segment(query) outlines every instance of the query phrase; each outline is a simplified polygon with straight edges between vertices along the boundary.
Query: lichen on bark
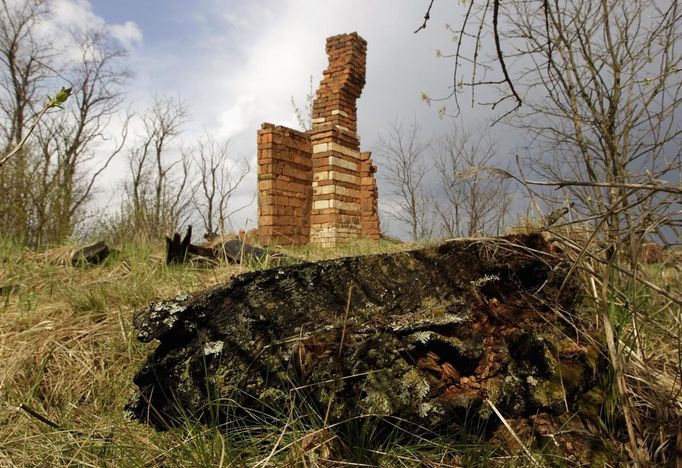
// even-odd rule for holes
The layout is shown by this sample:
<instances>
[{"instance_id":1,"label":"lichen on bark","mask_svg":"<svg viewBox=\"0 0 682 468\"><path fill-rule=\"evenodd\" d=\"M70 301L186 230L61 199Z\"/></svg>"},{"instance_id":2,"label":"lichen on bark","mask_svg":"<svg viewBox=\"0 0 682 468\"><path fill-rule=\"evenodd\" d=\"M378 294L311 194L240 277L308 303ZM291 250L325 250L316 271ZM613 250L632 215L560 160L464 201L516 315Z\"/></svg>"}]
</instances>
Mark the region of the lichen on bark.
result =
<instances>
[{"instance_id":1,"label":"lichen on bark","mask_svg":"<svg viewBox=\"0 0 682 468\"><path fill-rule=\"evenodd\" d=\"M227 284L174 302L176 307L151 305L136 314L134 322L142 341L160 340L157 348L134 378L140 393L127 407L136 418L164 429L186 415L205 421L210 406L211 417L232 418L234 409L221 413L221 400L263 412L289 407L292 398L306 398L323 410L328 407L329 423L358 415L392 416L434 429L461 430L465 418L492 430L500 423L490 404L510 418L528 418L539 413L553 415L576 411L579 398L594 387L601 362L591 345L578 346L570 338L573 326L563 319L573 313L580 299L578 283L570 278L565 282L568 265L539 234L484 240L451 241L440 245L402 253L354 257L288 266L244 274Z\"/></svg>"}]
</instances>

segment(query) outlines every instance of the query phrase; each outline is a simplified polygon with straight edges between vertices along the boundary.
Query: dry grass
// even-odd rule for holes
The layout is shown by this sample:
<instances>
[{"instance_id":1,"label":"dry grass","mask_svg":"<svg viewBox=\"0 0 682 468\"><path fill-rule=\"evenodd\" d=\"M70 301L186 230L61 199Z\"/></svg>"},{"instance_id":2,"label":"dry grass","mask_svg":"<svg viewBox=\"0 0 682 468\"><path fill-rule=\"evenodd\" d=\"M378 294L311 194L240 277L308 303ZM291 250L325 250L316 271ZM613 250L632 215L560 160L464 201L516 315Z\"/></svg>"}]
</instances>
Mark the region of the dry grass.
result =
<instances>
[{"instance_id":1,"label":"dry grass","mask_svg":"<svg viewBox=\"0 0 682 468\"><path fill-rule=\"evenodd\" d=\"M124 418L121 410L132 389L132 376L149 350L136 342L130 320L132 311L153 299L170 295L180 290L193 290L227 279L229 268L208 272L166 268L160 255L145 247L123 252L100 267L74 268L60 262L64 248L36 254L4 245L1 284L19 284L17 291L2 297L0 332L0 358L4 364L0 372L0 400L3 423L0 432L0 463L21 466L50 466L75 463L102 465L101 453L108 452L107 459L116 460L125 454L127 446L144 447L140 454L140 462L155 456L155 435ZM60 427L56 430L17 409L21 403L44 415Z\"/></svg>"},{"instance_id":2,"label":"dry grass","mask_svg":"<svg viewBox=\"0 0 682 468\"><path fill-rule=\"evenodd\" d=\"M133 311L157 299L202 289L227 281L232 275L268 265L220 265L212 269L164 266L162 246L137 245L127 247L98 267L75 268L63 261L71 251L71 247L61 247L37 254L10 244L0 244L0 286L15 285L0 295L0 415L0 466L194 466L229 465L235 463L228 441L215 429L195 427L185 431L159 433L125 418L123 407L133 392L133 375L154 346L137 343L131 322ZM374 243L359 243L330 251L301 248L290 253L297 258L315 260L325 257L393 250L399 247ZM59 428L53 428L18 408L25 405L52 421Z\"/></svg>"},{"instance_id":3,"label":"dry grass","mask_svg":"<svg viewBox=\"0 0 682 468\"><path fill-rule=\"evenodd\" d=\"M587 298L583 306L587 326L604 339L613 377L604 390L605 399L602 417L610 436L623 438L626 428L629 435L629 455L643 464L667 465L674 462L676 440L682 437L678 430L682 414L682 267L674 260L675 254L664 264L647 265L640 262L627 261L629 252L624 248L619 253L624 256L620 263L605 261L606 253L592 242L592 232L567 233L555 230L551 233L558 238L567 257L573 261L576 273L581 276Z\"/></svg>"},{"instance_id":4,"label":"dry grass","mask_svg":"<svg viewBox=\"0 0 682 468\"><path fill-rule=\"evenodd\" d=\"M286 411L280 421L265 420L259 428L244 427L230 433L228 439L219 429L188 424L180 429L162 433L126 419L122 408L134 391L132 377L154 345L143 345L135 339L131 321L133 311L157 299L202 289L228 281L231 276L262 265L241 266L221 264L212 269L164 266L161 246L130 245L98 267L75 268L61 261L70 251L69 246L37 254L9 244L0 244L0 286L15 285L14 291L0 293L0 433L0 466L215 466L251 465L267 459L278 440L277 463L310 463L310 458L341 447L336 440L311 439L311 427L302 423L303 416ZM617 335L630 397L635 409L635 422L643 444L653 451L667 451L674 442L670 435L682 407L680 384L680 342L682 326L679 304L644 288L615 295L610 313ZM397 434L393 447L374 447L369 439L356 442L368 452L401 466L418 466L430 450L439 455L434 459L463 461L461 448L435 438L428 447L408 445ZM287 250L290 256L306 260L404 250L410 246L360 242L334 249L296 248ZM648 266L644 272L647 279L672 294L680 294L681 275L679 266ZM599 277L589 274L589 261L580 263L588 293ZM56 429L17 408L24 404L54 422ZM468 451L470 461L490 453L491 447L473 446ZM371 422L362 422L353 437L371 437ZM611 404L617 410L617 400Z\"/></svg>"}]
</instances>

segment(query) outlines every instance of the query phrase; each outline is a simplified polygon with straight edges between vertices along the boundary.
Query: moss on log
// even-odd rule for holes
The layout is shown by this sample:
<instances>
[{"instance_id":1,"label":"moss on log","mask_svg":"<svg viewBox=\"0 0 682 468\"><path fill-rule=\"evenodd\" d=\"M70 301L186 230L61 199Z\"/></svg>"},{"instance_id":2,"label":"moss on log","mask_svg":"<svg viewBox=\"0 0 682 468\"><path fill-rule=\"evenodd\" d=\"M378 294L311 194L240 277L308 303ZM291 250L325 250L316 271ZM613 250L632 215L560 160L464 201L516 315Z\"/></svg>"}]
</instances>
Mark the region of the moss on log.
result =
<instances>
[{"instance_id":1,"label":"moss on log","mask_svg":"<svg viewBox=\"0 0 682 468\"><path fill-rule=\"evenodd\" d=\"M165 429L188 415L199 420L234 417L234 406L260 411L289 407L290 399L301 395L324 412L330 401L329 422L367 414L397 417L434 429L461 430L457 422L474 421L493 432L499 423L492 406L509 418L528 418L539 413L557 415L574 410L579 399L595 385L600 362L596 348L577 344L573 327L565 318L573 312L580 298L577 282L570 280L563 285L568 266L539 234L493 239L456 241L402 253L364 256L293 265L244 274L227 284L195 295L152 304L135 315L134 322L140 341L159 340L159 345L135 377L140 394L127 406L134 418ZM222 400L232 402L229 411L220 409Z\"/></svg>"}]
</instances>

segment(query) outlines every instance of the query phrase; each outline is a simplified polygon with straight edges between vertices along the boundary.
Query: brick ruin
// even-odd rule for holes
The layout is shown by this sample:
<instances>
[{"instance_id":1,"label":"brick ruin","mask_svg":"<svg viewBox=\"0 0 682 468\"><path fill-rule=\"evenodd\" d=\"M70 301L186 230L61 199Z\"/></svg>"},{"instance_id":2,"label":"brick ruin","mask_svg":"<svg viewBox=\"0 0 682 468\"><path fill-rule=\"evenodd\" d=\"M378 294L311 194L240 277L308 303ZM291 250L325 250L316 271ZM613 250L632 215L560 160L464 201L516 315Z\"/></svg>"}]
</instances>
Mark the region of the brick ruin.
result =
<instances>
[{"instance_id":1,"label":"brick ruin","mask_svg":"<svg viewBox=\"0 0 682 468\"><path fill-rule=\"evenodd\" d=\"M326 43L329 66L325 71L314 101L311 130L303 132L264 122L258 133L258 234L260 242L268 244L317 244L330 247L349 240L359 238L379 239L378 195L375 177L376 168L368 152L361 152L357 131L356 100L360 97L365 80L367 42L356 33L328 37Z\"/></svg>"}]
</instances>

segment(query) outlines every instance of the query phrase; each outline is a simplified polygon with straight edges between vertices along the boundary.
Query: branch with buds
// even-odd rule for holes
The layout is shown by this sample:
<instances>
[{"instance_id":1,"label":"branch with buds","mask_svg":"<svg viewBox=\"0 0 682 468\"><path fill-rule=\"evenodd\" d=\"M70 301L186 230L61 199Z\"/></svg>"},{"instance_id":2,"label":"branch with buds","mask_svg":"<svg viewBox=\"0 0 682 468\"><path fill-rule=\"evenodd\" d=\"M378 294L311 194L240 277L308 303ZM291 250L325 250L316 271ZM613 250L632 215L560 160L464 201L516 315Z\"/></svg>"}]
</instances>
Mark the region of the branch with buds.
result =
<instances>
[{"instance_id":1,"label":"branch with buds","mask_svg":"<svg viewBox=\"0 0 682 468\"><path fill-rule=\"evenodd\" d=\"M70 96L72 92L72 87L66 88L62 87L60 91L52 98L48 96L47 101L42 109L25 135L16 147L10 151L7 155L0 160L0 168L12 157L21 150L28 138L33 132L42 118L50 109L55 108L63 109L62 106Z\"/></svg>"}]
</instances>

